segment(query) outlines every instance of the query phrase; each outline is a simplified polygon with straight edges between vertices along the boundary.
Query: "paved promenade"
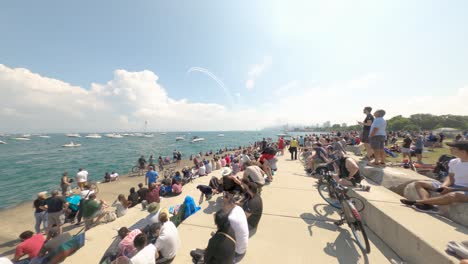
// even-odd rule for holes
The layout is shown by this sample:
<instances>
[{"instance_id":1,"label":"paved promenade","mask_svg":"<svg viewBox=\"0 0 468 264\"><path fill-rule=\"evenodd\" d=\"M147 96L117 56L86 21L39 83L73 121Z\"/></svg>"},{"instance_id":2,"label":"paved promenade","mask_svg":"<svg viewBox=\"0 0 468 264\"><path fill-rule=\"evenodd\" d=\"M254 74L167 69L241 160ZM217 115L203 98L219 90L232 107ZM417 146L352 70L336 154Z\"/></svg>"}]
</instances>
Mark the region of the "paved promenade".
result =
<instances>
[{"instance_id":1,"label":"paved promenade","mask_svg":"<svg viewBox=\"0 0 468 264\"><path fill-rule=\"evenodd\" d=\"M336 211L326 204L319 195L315 186L315 179L307 177L300 162L291 160L287 157L279 157L278 166L279 170L276 174L274 182L263 189L262 195L264 210L256 235L250 239L247 253L242 263L367 263L402 263L397 255L382 241L367 228L371 244L371 253L365 256L355 242L350 229L345 225L337 228L332 222L338 218ZM206 247L210 234L215 228L212 214L221 206L221 195L213 197L211 201L202 203L202 210L178 226L182 242L182 247L173 263L178 264L192 263L188 252L193 249ZM116 230L122 226L130 226L148 214L136 208L129 211L126 216L106 225L101 225L87 232L86 246L64 262L73 264L88 263L97 263L99 259L116 234ZM205 184L209 181L209 177L203 177L185 186L183 196L162 200L162 206L166 206L181 203L186 195L191 195L198 202L199 192L195 188L197 184ZM220 171L215 171L214 175L219 176Z\"/></svg>"}]
</instances>

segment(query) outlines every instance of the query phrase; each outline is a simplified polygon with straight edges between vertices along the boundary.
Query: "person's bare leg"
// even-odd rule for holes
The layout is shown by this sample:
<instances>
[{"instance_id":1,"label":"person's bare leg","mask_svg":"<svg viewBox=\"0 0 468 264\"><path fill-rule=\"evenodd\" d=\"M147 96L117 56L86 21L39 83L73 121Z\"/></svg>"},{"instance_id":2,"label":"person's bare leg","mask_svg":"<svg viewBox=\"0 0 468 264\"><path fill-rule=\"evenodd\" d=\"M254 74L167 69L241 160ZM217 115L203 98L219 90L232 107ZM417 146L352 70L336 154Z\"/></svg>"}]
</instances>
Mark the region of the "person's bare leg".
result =
<instances>
[{"instance_id":1,"label":"person's bare leg","mask_svg":"<svg viewBox=\"0 0 468 264\"><path fill-rule=\"evenodd\" d=\"M446 205L454 203L463 203L468 202L468 195L465 195L461 193L456 192L452 192L438 197L429 198L429 199L416 200L417 203L433 205Z\"/></svg>"},{"instance_id":2,"label":"person's bare leg","mask_svg":"<svg viewBox=\"0 0 468 264\"><path fill-rule=\"evenodd\" d=\"M199 205L202 204L204 198L204 194L202 191L199 199Z\"/></svg>"},{"instance_id":3,"label":"person's bare leg","mask_svg":"<svg viewBox=\"0 0 468 264\"><path fill-rule=\"evenodd\" d=\"M386 154L384 149L382 149L381 151L380 149L380 154L381 158L380 162L381 164L385 164L386 160Z\"/></svg>"},{"instance_id":4,"label":"person's bare leg","mask_svg":"<svg viewBox=\"0 0 468 264\"><path fill-rule=\"evenodd\" d=\"M371 148L369 143L364 143L365 148L367 153L367 158L370 160L373 153L373 149Z\"/></svg>"},{"instance_id":5,"label":"person's bare leg","mask_svg":"<svg viewBox=\"0 0 468 264\"><path fill-rule=\"evenodd\" d=\"M415 182L415 188L417 193L421 200L429 199L430 198L430 194L428 191L428 190L433 191L435 191L435 189L431 182L416 181L418 182Z\"/></svg>"}]
</instances>

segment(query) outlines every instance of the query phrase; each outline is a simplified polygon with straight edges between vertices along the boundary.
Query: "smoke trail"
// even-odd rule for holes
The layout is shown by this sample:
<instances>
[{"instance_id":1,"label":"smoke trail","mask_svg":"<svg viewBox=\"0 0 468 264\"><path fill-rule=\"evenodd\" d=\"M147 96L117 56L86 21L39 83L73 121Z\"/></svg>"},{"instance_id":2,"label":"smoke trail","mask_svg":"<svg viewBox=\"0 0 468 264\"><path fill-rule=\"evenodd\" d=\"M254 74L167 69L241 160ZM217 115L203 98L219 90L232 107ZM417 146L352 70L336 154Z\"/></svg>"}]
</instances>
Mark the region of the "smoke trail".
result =
<instances>
[{"instance_id":1,"label":"smoke trail","mask_svg":"<svg viewBox=\"0 0 468 264\"><path fill-rule=\"evenodd\" d=\"M200 72L205 74L211 78L215 81L216 81L218 85L222 88L230 104L230 106L233 106L234 105L234 101L232 96L229 90L221 80L214 74L207 69L200 67L192 67L187 71L187 75L188 74L192 72Z\"/></svg>"}]
</instances>

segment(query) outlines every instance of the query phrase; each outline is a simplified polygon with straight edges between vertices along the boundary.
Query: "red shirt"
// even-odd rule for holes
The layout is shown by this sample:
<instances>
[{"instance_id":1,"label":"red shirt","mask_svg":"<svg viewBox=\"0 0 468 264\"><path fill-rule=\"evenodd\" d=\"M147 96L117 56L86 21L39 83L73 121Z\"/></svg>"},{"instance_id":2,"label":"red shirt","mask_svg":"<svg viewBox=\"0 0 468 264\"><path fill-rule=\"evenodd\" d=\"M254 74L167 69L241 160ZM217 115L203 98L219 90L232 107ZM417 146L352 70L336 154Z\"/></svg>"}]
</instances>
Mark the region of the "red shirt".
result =
<instances>
[{"instance_id":1,"label":"red shirt","mask_svg":"<svg viewBox=\"0 0 468 264\"><path fill-rule=\"evenodd\" d=\"M230 165L231 161L229 157L230 156L226 156L225 160L227 165Z\"/></svg>"},{"instance_id":2,"label":"red shirt","mask_svg":"<svg viewBox=\"0 0 468 264\"><path fill-rule=\"evenodd\" d=\"M161 203L160 202L160 197L159 193L160 189L161 188L157 187L151 191L147 193L146 199L148 203L149 204L153 202Z\"/></svg>"},{"instance_id":3,"label":"red shirt","mask_svg":"<svg viewBox=\"0 0 468 264\"><path fill-rule=\"evenodd\" d=\"M19 258L25 255L28 255L28 258L31 259L37 256L39 253L43 245L45 240L42 234L37 234L30 237L32 238L27 239L22 242L16 247L16 252L14 257Z\"/></svg>"},{"instance_id":4,"label":"red shirt","mask_svg":"<svg viewBox=\"0 0 468 264\"><path fill-rule=\"evenodd\" d=\"M282 138L280 138L278 144L279 149L283 149L284 147L284 139Z\"/></svg>"}]
</instances>

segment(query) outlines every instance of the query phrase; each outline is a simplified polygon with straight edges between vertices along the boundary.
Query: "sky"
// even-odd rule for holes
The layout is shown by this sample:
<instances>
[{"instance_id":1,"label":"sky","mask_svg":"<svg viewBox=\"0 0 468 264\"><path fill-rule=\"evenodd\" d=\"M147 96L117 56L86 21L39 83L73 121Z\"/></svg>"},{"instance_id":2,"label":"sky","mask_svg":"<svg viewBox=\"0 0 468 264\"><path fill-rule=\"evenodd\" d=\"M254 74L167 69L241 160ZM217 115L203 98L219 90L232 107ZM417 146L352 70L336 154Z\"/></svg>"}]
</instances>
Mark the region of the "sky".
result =
<instances>
[{"instance_id":1,"label":"sky","mask_svg":"<svg viewBox=\"0 0 468 264\"><path fill-rule=\"evenodd\" d=\"M316 125L325 122L354 124L363 118L363 106L385 109L389 118L398 115L408 116L417 113L468 115L468 29L468 1L294 1L261 0L257 1L119 1L18 1L0 2L0 133L29 132L78 132L141 131L148 120L148 130L159 131L202 130L254 130L282 124Z\"/></svg>"}]
</instances>

